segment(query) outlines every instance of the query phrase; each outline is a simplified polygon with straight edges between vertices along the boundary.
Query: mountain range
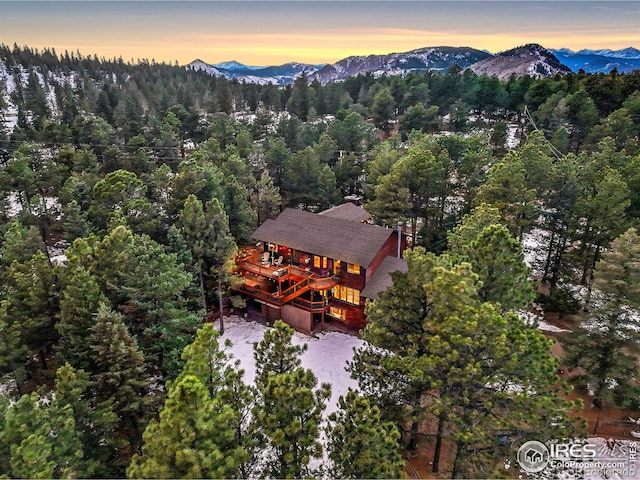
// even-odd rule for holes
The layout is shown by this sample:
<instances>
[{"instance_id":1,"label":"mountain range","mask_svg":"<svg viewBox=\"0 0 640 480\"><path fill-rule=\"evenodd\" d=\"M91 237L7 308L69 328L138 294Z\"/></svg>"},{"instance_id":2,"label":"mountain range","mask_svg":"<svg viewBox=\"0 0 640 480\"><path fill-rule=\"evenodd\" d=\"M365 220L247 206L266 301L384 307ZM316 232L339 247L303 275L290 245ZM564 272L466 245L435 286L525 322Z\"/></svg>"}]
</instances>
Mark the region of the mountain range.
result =
<instances>
[{"instance_id":1,"label":"mountain range","mask_svg":"<svg viewBox=\"0 0 640 480\"><path fill-rule=\"evenodd\" d=\"M324 65L314 65L292 62L277 66L270 66L266 67L256 66L248 66L238 62L234 61L219 63L214 65L208 64L198 59L188 64L187 67L194 70L201 70L217 77L223 76L229 79L236 79L249 83L266 84L271 83L279 85L284 85L292 83L305 72L309 76L324 67Z\"/></svg>"},{"instance_id":2,"label":"mountain range","mask_svg":"<svg viewBox=\"0 0 640 480\"><path fill-rule=\"evenodd\" d=\"M626 73L640 68L640 50L630 47L625 49L614 51L608 49L598 50L582 50L575 52L566 48L555 50L550 50L558 59L561 62L575 72L581 69L588 73L608 73L615 67L619 73Z\"/></svg>"},{"instance_id":3,"label":"mountain range","mask_svg":"<svg viewBox=\"0 0 640 480\"><path fill-rule=\"evenodd\" d=\"M463 47L433 47L414 50L404 53L395 53L384 55L354 56L348 57L336 63L325 66L310 76L311 79L318 79L322 84L332 80L340 80L363 73L370 73L377 77L384 75L403 75L415 71L424 71L428 70L445 71L456 63L459 67L465 68L491 56L489 53L471 48Z\"/></svg>"},{"instance_id":4,"label":"mountain range","mask_svg":"<svg viewBox=\"0 0 640 480\"><path fill-rule=\"evenodd\" d=\"M512 75L519 76L528 75L534 77L549 77L558 73L563 74L570 73L571 69L563 64L548 50L537 44L529 44L493 55L470 66L470 70L479 75L495 76L502 80L508 80Z\"/></svg>"},{"instance_id":5,"label":"mountain range","mask_svg":"<svg viewBox=\"0 0 640 480\"><path fill-rule=\"evenodd\" d=\"M445 71L454 65L470 69L476 73L507 79L512 75L530 75L536 77L544 77L583 70L588 73L607 73L615 67L620 74L640 69L640 50L631 47L619 50L602 49L573 51L565 48L548 50L537 44L529 44L495 54L467 47L427 47L401 53L392 53L384 55L350 56L335 63L318 65L292 62L276 66L250 66L234 61L210 64L198 59L188 64L186 68L204 71L213 75L250 83L286 85L292 83L304 73L311 81L316 79L322 83L368 73L376 77L384 75L403 75L417 71Z\"/></svg>"}]
</instances>

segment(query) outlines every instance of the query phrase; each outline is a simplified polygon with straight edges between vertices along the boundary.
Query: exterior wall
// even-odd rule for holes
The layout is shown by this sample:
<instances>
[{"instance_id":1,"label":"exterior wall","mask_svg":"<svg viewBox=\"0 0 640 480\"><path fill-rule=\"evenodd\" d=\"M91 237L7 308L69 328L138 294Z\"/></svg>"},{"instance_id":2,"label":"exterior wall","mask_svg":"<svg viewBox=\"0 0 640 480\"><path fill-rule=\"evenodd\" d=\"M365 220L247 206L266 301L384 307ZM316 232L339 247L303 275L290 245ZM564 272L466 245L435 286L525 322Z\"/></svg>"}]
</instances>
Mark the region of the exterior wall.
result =
<instances>
[{"instance_id":1,"label":"exterior wall","mask_svg":"<svg viewBox=\"0 0 640 480\"><path fill-rule=\"evenodd\" d=\"M281 318L281 310L278 308L271 307L267 305L263 304L261 304L261 312L262 316L271 321L276 320Z\"/></svg>"},{"instance_id":2,"label":"exterior wall","mask_svg":"<svg viewBox=\"0 0 640 480\"><path fill-rule=\"evenodd\" d=\"M389 237L381 249L376 255L366 270L366 282L370 279L376 271L385 258L389 256L393 257L397 257L397 232L394 231ZM402 235L401 252L405 250L406 245L405 236Z\"/></svg>"},{"instance_id":3,"label":"exterior wall","mask_svg":"<svg viewBox=\"0 0 640 480\"><path fill-rule=\"evenodd\" d=\"M340 284L341 285L361 291L365 286L366 270L364 266L360 266L360 274L352 274L347 272L347 263L341 261L340 279L341 277Z\"/></svg>"},{"instance_id":4,"label":"exterior wall","mask_svg":"<svg viewBox=\"0 0 640 480\"><path fill-rule=\"evenodd\" d=\"M334 298L331 303L331 306L343 309L346 314L346 318L342 319L347 326L355 328L364 328L366 324L366 320L364 312L364 299L361 299L361 305L358 306L338 300Z\"/></svg>"},{"instance_id":5,"label":"exterior wall","mask_svg":"<svg viewBox=\"0 0 640 480\"><path fill-rule=\"evenodd\" d=\"M282 309L282 320L298 331L309 334L312 332L313 324L313 314L311 313L291 305L284 305Z\"/></svg>"},{"instance_id":6,"label":"exterior wall","mask_svg":"<svg viewBox=\"0 0 640 480\"><path fill-rule=\"evenodd\" d=\"M345 311L345 318L341 319L346 325L355 328L363 328L366 324L366 319L364 313L364 299L360 298L360 305L355 305L338 299L334 297L331 301L331 306L339 308ZM341 262L340 267L340 280L339 285L360 291L366 286L366 270L364 266L360 266L360 274L347 273L347 268L348 264L345 262Z\"/></svg>"}]
</instances>

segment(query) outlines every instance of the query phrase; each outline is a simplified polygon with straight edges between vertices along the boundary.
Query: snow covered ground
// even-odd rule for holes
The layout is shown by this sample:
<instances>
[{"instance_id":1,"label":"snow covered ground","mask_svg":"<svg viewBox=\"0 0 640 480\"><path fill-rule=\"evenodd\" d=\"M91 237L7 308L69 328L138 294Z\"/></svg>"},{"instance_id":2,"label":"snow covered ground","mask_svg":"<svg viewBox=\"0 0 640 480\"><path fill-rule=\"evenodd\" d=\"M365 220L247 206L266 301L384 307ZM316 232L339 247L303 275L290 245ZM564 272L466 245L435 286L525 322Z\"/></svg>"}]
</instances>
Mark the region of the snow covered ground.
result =
<instances>
[{"instance_id":1,"label":"snow covered ground","mask_svg":"<svg viewBox=\"0 0 640 480\"><path fill-rule=\"evenodd\" d=\"M522 247L525 264L531 269L534 276L538 276L542 274L541 264L544 260L546 256L546 249L548 245L550 237L550 233L546 230L535 228L530 232L524 233L522 241Z\"/></svg>"},{"instance_id":2,"label":"snow covered ground","mask_svg":"<svg viewBox=\"0 0 640 480\"><path fill-rule=\"evenodd\" d=\"M317 338L295 332L292 341L293 345L307 344L308 348L301 358L303 367L311 369L317 377L319 383L330 383L332 387L332 395L327 404L326 415L337 410L337 403L340 396L346 394L349 388L357 390L357 384L345 369L347 362L352 359L354 348L361 346L364 342L357 337L337 332L320 333ZM253 344L261 340L267 327L253 321L249 322L236 316L231 316L224 319L225 331L222 340L229 339L232 343L231 352L236 359L240 360L241 366L245 371L244 381L252 384L255 378L256 367L253 355Z\"/></svg>"},{"instance_id":3,"label":"snow covered ground","mask_svg":"<svg viewBox=\"0 0 640 480\"><path fill-rule=\"evenodd\" d=\"M292 342L297 345L306 343L309 349L302 355L302 365L315 373L320 383L325 382L332 384L332 396L327 405L326 415L337 410L337 401L340 395L345 395L349 388L356 389L358 384L351 378L345 369L347 362L353 358L353 350L363 344L362 340L350 335L334 332L320 333L317 338L295 332ZM236 316L225 317L225 331L222 340L229 339L232 343L231 352L245 370L245 382L254 382L256 367L253 355L253 344L261 340L267 327L253 321L246 321ZM640 468L636 468L634 455L639 442L632 440L619 440L613 441L602 438L591 438L587 441L596 445L598 449L598 458L611 462L615 460L618 467L622 461L626 467L631 466L632 470L608 472L611 476L607 477L607 472L590 471L585 475L585 479L593 480L606 478L615 479L640 478ZM541 479L558 478L558 471L554 475L544 471L530 477ZM557 327L538 320L538 327L544 330L556 331ZM312 459L312 466L318 466L326 461L326 451L322 459ZM568 472L560 472L560 478L573 479L573 474ZM529 478L523 471L522 478ZM327 441L323 437L322 444ZM530 316L536 318L536 313Z\"/></svg>"},{"instance_id":4,"label":"snow covered ground","mask_svg":"<svg viewBox=\"0 0 640 480\"><path fill-rule=\"evenodd\" d=\"M363 340L351 335L335 332L320 333L315 337L296 332L291 340L294 345L307 344L308 348L301 358L303 367L311 369L318 379L319 383L330 383L332 387L332 395L327 404L326 414L336 411L338 399L341 395L345 395L349 389L357 390L357 382L351 378L345 368L348 362L352 360L354 349L363 345ZM221 340L229 339L232 343L230 351L236 359L240 360L241 366L245 371L244 378L245 382L252 384L255 378L256 368L255 360L253 356L253 345L261 340L267 327L254 321L247 321L236 316L225 317L225 332ZM543 321L541 317L532 312L517 312L531 323L537 321L537 327L544 331L563 332L569 331L561 329Z\"/></svg>"},{"instance_id":5,"label":"snow covered ground","mask_svg":"<svg viewBox=\"0 0 640 480\"><path fill-rule=\"evenodd\" d=\"M540 330L545 331L558 333L563 332L569 332L570 330L563 329L555 326L543 320L543 316L544 312L540 306L537 305L536 312L528 311L518 311L517 314L529 325L536 325Z\"/></svg>"}]
</instances>

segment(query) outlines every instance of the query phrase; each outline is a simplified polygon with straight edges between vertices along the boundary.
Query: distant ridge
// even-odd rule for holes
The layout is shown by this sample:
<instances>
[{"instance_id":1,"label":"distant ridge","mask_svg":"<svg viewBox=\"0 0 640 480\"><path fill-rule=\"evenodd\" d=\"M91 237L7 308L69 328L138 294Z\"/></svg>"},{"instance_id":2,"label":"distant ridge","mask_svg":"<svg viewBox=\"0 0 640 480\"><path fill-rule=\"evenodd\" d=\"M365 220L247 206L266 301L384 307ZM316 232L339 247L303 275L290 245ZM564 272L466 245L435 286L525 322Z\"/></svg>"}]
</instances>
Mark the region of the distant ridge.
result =
<instances>
[{"instance_id":1,"label":"distant ridge","mask_svg":"<svg viewBox=\"0 0 640 480\"><path fill-rule=\"evenodd\" d=\"M521 76L545 77L583 70L588 73L607 73L615 67L621 74L640 69L640 50L630 47L618 50L605 49L593 50L584 49L576 52L566 48L548 50L539 44L531 43L493 55L489 52L468 47L453 47L445 46L420 48L406 52L380 55L351 56L334 63L316 65L292 62L276 66L249 66L233 60L210 65L198 58L184 67L191 69L204 71L212 75L251 83L284 85L291 84L304 73L310 81L317 80L323 83L342 80L361 74L370 74L374 77L404 75L412 72L431 71L445 72L454 65L470 69L477 74L484 74L506 80L512 75Z\"/></svg>"},{"instance_id":2,"label":"distant ridge","mask_svg":"<svg viewBox=\"0 0 640 480\"><path fill-rule=\"evenodd\" d=\"M584 49L577 52L565 48L556 50L551 50L561 62L569 67L572 71L577 72L581 69L587 73L608 73L614 68L621 73L628 73L634 70L640 69L640 50L630 47L623 49L619 50L602 49L600 50L592 50Z\"/></svg>"},{"instance_id":3,"label":"distant ridge","mask_svg":"<svg viewBox=\"0 0 640 480\"><path fill-rule=\"evenodd\" d=\"M371 73L376 77L384 75L403 75L416 71L446 71L455 64L463 68L471 65L490 56L487 52L467 47L455 47L442 46L438 47L429 47L418 49L403 53L393 53L385 55L351 56L333 64L327 65L310 77L323 83L333 80L341 80L360 74Z\"/></svg>"},{"instance_id":4,"label":"distant ridge","mask_svg":"<svg viewBox=\"0 0 640 480\"><path fill-rule=\"evenodd\" d=\"M575 53L582 54L590 54L597 55L614 58L635 59L640 59L640 50L632 47L627 48L618 50L603 49L599 50L595 50L583 49Z\"/></svg>"},{"instance_id":5,"label":"distant ridge","mask_svg":"<svg viewBox=\"0 0 640 480\"><path fill-rule=\"evenodd\" d=\"M470 68L475 74L482 75L495 76L502 80L508 80L511 75L520 76L527 75L538 78L553 76L558 73L563 74L570 73L571 69L561 63L553 53L538 44L527 44L498 54L474 64Z\"/></svg>"},{"instance_id":6,"label":"distant ridge","mask_svg":"<svg viewBox=\"0 0 640 480\"><path fill-rule=\"evenodd\" d=\"M240 81L245 81L249 83L266 84L270 83L280 85L284 85L292 83L304 73L309 75L315 72L324 66L292 62L277 66L258 67L245 65L235 61L225 62L217 64L208 64L198 59L186 65L186 68L194 70L201 70L218 77L223 76L229 79L236 79Z\"/></svg>"}]
</instances>

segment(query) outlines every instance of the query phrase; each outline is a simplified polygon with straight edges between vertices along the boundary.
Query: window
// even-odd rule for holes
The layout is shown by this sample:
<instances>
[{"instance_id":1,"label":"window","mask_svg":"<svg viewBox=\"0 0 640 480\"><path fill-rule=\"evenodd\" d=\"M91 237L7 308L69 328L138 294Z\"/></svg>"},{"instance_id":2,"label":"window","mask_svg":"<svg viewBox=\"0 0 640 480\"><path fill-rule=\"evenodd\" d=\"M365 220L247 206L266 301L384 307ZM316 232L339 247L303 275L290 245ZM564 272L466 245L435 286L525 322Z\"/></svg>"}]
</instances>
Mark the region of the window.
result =
<instances>
[{"instance_id":1,"label":"window","mask_svg":"<svg viewBox=\"0 0 640 480\"><path fill-rule=\"evenodd\" d=\"M340 300L356 305L360 305L360 291L355 289L339 285L333 288L333 293L334 297Z\"/></svg>"},{"instance_id":2,"label":"window","mask_svg":"<svg viewBox=\"0 0 640 480\"><path fill-rule=\"evenodd\" d=\"M360 266L355 264L348 263L347 268L347 272L351 274L360 274Z\"/></svg>"},{"instance_id":3,"label":"window","mask_svg":"<svg viewBox=\"0 0 640 480\"><path fill-rule=\"evenodd\" d=\"M319 268L327 268L327 257L323 257L314 255L313 257L313 261L314 267Z\"/></svg>"},{"instance_id":4,"label":"window","mask_svg":"<svg viewBox=\"0 0 640 480\"><path fill-rule=\"evenodd\" d=\"M341 308L331 307L330 310L330 315L334 317L339 318L343 320L346 320L346 310Z\"/></svg>"},{"instance_id":5,"label":"window","mask_svg":"<svg viewBox=\"0 0 640 480\"><path fill-rule=\"evenodd\" d=\"M334 275L336 275L340 274L341 270L341 264L340 260L335 260L334 262L333 271Z\"/></svg>"}]
</instances>

